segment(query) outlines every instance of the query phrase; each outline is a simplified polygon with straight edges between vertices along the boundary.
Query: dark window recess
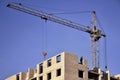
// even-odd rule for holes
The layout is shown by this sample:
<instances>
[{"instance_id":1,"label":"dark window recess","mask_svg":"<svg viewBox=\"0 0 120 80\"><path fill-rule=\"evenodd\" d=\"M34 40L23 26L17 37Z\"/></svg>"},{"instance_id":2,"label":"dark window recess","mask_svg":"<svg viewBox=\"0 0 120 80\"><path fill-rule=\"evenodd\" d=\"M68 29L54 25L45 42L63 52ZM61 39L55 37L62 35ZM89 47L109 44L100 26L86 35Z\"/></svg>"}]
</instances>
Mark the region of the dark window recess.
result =
<instances>
[{"instance_id":1,"label":"dark window recess","mask_svg":"<svg viewBox=\"0 0 120 80\"><path fill-rule=\"evenodd\" d=\"M42 76L38 78L40 79L38 80L43 80L43 76Z\"/></svg>"},{"instance_id":2,"label":"dark window recess","mask_svg":"<svg viewBox=\"0 0 120 80\"><path fill-rule=\"evenodd\" d=\"M58 55L57 58L57 62L61 62L61 55Z\"/></svg>"},{"instance_id":3,"label":"dark window recess","mask_svg":"<svg viewBox=\"0 0 120 80\"><path fill-rule=\"evenodd\" d=\"M51 66L51 62L52 63L50 58L47 62L47 65L48 67Z\"/></svg>"},{"instance_id":4,"label":"dark window recess","mask_svg":"<svg viewBox=\"0 0 120 80\"><path fill-rule=\"evenodd\" d=\"M17 80L20 80L19 74L16 75Z\"/></svg>"},{"instance_id":5,"label":"dark window recess","mask_svg":"<svg viewBox=\"0 0 120 80\"><path fill-rule=\"evenodd\" d=\"M56 73L56 76L61 76L61 69L58 69Z\"/></svg>"},{"instance_id":6,"label":"dark window recess","mask_svg":"<svg viewBox=\"0 0 120 80\"><path fill-rule=\"evenodd\" d=\"M32 78L34 79L30 79L33 80L38 80L36 78Z\"/></svg>"},{"instance_id":7,"label":"dark window recess","mask_svg":"<svg viewBox=\"0 0 120 80\"><path fill-rule=\"evenodd\" d=\"M84 72L80 70L78 70L78 77L83 78L83 74Z\"/></svg>"},{"instance_id":8,"label":"dark window recess","mask_svg":"<svg viewBox=\"0 0 120 80\"><path fill-rule=\"evenodd\" d=\"M43 63L41 63L39 67L40 69L39 73L41 73L39 74L43 73Z\"/></svg>"},{"instance_id":9,"label":"dark window recess","mask_svg":"<svg viewBox=\"0 0 120 80\"><path fill-rule=\"evenodd\" d=\"M51 73L48 73L47 76L47 80L50 80L51 78Z\"/></svg>"}]
</instances>

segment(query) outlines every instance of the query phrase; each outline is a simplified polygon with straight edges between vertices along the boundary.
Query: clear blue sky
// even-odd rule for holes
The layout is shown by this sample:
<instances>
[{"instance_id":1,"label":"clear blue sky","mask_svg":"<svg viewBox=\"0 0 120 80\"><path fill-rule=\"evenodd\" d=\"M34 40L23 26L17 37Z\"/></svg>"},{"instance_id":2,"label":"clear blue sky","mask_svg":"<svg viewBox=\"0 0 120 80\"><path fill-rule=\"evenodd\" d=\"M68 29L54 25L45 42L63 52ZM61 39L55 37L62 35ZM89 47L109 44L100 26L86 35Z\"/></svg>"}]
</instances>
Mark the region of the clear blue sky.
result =
<instances>
[{"instance_id":1,"label":"clear blue sky","mask_svg":"<svg viewBox=\"0 0 120 80\"><path fill-rule=\"evenodd\" d=\"M83 56L84 58L88 59L89 63L89 66L91 66L90 36L87 33L80 31L52 22L49 21L45 22L38 17L14 10L6 7L6 4L10 2L18 2L26 5L27 6L49 13L60 12L89 11L95 10L97 12L97 16L99 20L102 27L107 35L107 54L108 68L110 71L112 76L113 75L120 73L120 62L119 64L120 58L120 27L120 0L0 0L0 80L4 80L4 78L8 77L16 73L21 72L27 72L27 68L35 68L37 63L38 63L44 60L41 54L43 50L44 51L48 52L47 58L51 57L57 54L65 51L68 52L75 54L79 56ZM57 16L68 19L83 25L90 25L91 18L91 14L87 13L81 14L82 13L78 14L65 14L57 15ZM104 66L103 49L101 49L101 57L100 66L102 67ZM102 39L100 44L103 45Z\"/></svg>"}]
</instances>

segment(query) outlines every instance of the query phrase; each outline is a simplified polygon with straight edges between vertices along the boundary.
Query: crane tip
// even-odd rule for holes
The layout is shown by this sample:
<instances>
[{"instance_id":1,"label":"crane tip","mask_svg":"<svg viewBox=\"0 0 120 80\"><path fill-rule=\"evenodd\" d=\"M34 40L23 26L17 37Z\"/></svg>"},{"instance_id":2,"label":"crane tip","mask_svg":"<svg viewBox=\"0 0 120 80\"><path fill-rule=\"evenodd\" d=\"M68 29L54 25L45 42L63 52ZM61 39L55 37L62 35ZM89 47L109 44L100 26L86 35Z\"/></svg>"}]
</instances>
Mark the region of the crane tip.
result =
<instances>
[{"instance_id":1,"label":"crane tip","mask_svg":"<svg viewBox=\"0 0 120 80\"><path fill-rule=\"evenodd\" d=\"M94 10L91 12L95 14L96 13Z\"/></svg>"},{"instance_id":2,"label":"crane tip","mask_svg":"<svg viewBox=\"0 0 120 80\"><path fill-rule=\"evenodd\" d=\"M9 7L10 5L11 4L7 4L6 7Z\"/></svg>"}]
</instances>

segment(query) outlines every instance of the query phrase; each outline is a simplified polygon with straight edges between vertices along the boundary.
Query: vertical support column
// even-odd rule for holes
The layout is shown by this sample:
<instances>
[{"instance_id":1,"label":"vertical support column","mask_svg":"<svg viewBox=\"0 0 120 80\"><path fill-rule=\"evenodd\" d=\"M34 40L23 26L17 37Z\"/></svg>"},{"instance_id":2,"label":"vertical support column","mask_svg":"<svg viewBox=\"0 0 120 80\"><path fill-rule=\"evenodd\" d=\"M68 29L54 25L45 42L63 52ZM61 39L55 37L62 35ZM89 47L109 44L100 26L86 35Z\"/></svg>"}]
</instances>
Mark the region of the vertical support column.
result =
<instances>
[{"instance_id":1,"label":"vertical support column","mask_svg":"<svg viewBox=\"0 0 120 80\"><path fill-rule=\"evenodd\" d=\"M102 80L102 73L100 68L98 69L98 73L99 75L98 80Z\"/></svg>"},{"instance_id":2,"label":"vertical support column","mask_svg":"<svg viewBox=\"0 0 120 80\"><path fill-rule=\"evenodd\" d=\"M108 71L110 70L106 71L106 76L107 74L106 78L107 76L107 80L110 80L110 71Z\"/></svg>"}]
</instances>

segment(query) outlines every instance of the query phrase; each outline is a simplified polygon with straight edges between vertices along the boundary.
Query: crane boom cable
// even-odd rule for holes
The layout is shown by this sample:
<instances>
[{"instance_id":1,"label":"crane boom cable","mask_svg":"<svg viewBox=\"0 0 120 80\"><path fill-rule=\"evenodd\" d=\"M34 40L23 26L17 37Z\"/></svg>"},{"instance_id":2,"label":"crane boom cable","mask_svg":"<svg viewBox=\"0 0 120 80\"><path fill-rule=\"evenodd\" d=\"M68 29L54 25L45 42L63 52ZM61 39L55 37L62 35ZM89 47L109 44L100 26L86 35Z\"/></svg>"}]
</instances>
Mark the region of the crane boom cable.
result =
<instances>
[{"instance_id":1,"label":"crane boom cable","mask_svg":"<svg viewBox=\"0 0 120 80\"><path fill-rule=\"evenodd\" d=\"M105 67L106 71L108 67L107 58L107 38L105 36L104 41L105 48L104 49L105 61Z\"/></svg>"},{"instance_id":2,"label":"crane boom cable","mask_svg":"<svg viewBox=\"0 0 120 80\"><path fill-rule=\"evenodd\" d=\"M50 13L51 15L58 14L73 14L86 13L91 13L92 11L87 10L89 11L71 11L71 9L62 9L64 8L60 9L53 7L55 8L51 7L47 7L42 5L42 6L38 4L34 4L36 5L30 3L29 1L29 4L27 0L27 2L23 1L25 2L20 1L19 0L20 4L22 2L22 5L24 2L24 5L35 7L39 9L51 10L58 11L65 11L63 12L54 12Z\"/></svg>"},{"instance_id":3,"label":"crane boom cable","mask_svg":"<svg viewBox=\"0 0 120 80\"><path fill-rule=\"evenodd\" d=\"M87 13L91 13L93 11L73 11L71 12L62 12L50 13L50 15L59 14L74 14Z\"/></svg>"},{"instance_id":4,"label":"crane boom cable","mask_svg":"<svg viewBox=\"0 0 120 80\"><path fill-rule=\"evenodd\" d=\"M63 14L75 14L88 13L92 13L92 11L76 11L66 10L54 8L46 7L41 6L37 5L30 4L28 3L24 3L29 6L34 6L39 8L46 9L54 10L61 11L61 10L65 12L53 12L49 13L49 15L53 15L60 14L58 15Z\"/></svg>"},{"instance_id":5,"label":"crane boom cable","mask_svg":"<svg viewBox=\"0 0 120 80\"><path fill-rule=\"evenodd\" d=\"M45 9L45 10L54 10L54 11L61 11L62 10L62 11L71 11L71 10L66 10L66 9L59 9L54 7L54 8L53 7L46 7L46 5L43 6L43 5L42 6L40 4L33 4L33 3L31 4L32 3L27 1L27 2L24 1L24 2L22 2L22 4L27 5L27 6L31 6L35 8L38 8L38 9ZM21 2L20 3L21 3Z\"/></svg>"}]
</instances>

